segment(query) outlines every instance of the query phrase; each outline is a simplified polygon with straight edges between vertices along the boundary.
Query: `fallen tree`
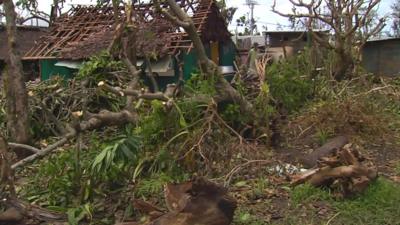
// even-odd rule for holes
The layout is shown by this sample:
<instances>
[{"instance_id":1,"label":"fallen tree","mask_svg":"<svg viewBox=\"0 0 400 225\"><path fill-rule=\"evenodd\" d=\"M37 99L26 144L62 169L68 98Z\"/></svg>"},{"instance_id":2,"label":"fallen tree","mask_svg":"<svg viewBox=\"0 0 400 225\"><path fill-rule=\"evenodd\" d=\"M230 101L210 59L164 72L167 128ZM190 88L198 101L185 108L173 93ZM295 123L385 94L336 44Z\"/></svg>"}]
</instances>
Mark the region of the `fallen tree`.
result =
<instances>
[{"instance_id":1,"label":"fallen tree","mask_svg":"<svg viewBox=\"0 0 400 225\"><path fill-rule=\"evenodd\" d=\"M123 125L129 123L134 123L138 120L137 115L136 108L132 106L132 102L138 100L159 100L165 102L173 101L178 87L175 85L171 85L163 92L149 92L144 89L139 89L139 77L140 73L128 57L127 49L123 42L123 37L130 36L130 33L136 30L129 18L127 22L122 22L117 26L115 34L111 43L108 49L112 54L118 56L125 64L129 72L129 77L128 84L124 88L109 85L106 80L98 83L98 89L115 94L118 97L126 97L126 107L118 112L113 112L109 110L100 109L98 113L92 113L88 110L88 106L87 100L93 91L86 88L88 81L82 81L79 93L82 97L82 103L77 108L81 108L81 111L69 112L63 117L70 116L76 117L74 124L67 125L68 129L64 127L58 117L53 115L51 111L47 113L46 119L54 122L57 129L63 134L61 139L55 143L41 150L36 151L35 147L23 146L27 149L34 153L11 166L14 169L26 164L46 155L50 152L66 143L81 132L98 129L103 127ZM159 2L155 0L154 3L159 13L161 13L173 23L184 28L192 41L198 57L202 75L207 79L216 79L214 85L217 94L208 99L201 96L193 96L202 102L206 101L210 101L218 103L223 102L230 102L238 104L242 113L252 118L256 118L253 122L257 120L256 113L252 104L247 100L235 89L224 78L218 71L218 66L208 58L205 49L192 20L177 4L175 1L167 1L167 4L161 7ZM54 89L57 92L64 89L56 85ZM75 100L68 99L67 102L75 102ZM123 29L129 27L131 29Z\"/></svg>"},{"instance_id":2,"label":"fallen tree","mask_svg":"<svg viewBox=\"0 0 400 225\"><path fill-rule=\"evenodd\" d=\"M110 47L110 51L118 51L110 54L116 56L124 62L129 72L127 82L111 82L107 80L97 83L97 87L93 87L93 79L89 81L82 79L78 83L77 99L68 98L65 102L58 103L60 109L68 111L61 113L64 120L60 120L59 115L53 115L55 109L43 111L46 117L55 124L57 132L61 133L59 140L52 144L42 149L13 142L13 147L22 147L29 150L33 154L15 163L7 168L11 172L16 169L43 157L77 137L81 133L106 127L134 124L138 121L137 109L142 101L149 100L158 100L167 104L173 102L176 95L177 86L169 86L165 92L150 92L139 86L139 72L125 52L126 48L118 48ZM206 221L202 224L211 224L220 225L231 224L235 203L229 198L225 199L227 190L217 188L205 181L196 181L193 187L195 192L204 193L199 196L185 193L183 198L188 197L192 200L183 206L184 211L175 210L157 220L162 224L178 224L175 217L186 218L182 224L190 224L199 219ZM242 136L224 122L215 111L219 108L213 106L217 103L228 101L240 105L241 112L251 115L255 115L253 106L236 90L230 85L218 71L217 65L208 59L201 41L190 18L177 6L175 1L169 1L170 10L185 22L177 25L183 25L193 42L199 59L202 75L206 79L215 80L214 87L217 91L217 95L206 98L207 103L212 105L212 116L231 132L238 136L242 143ZM96 91L101 91L120 100L126 98L125 106L113 111L99 107L94 110L90 108L88 99ZM33 217L39 220L44 213L35 212L35 208L13 197L9 198L14 203L9 206L11 211L15 209L25 217ZM121 36L126 35L122 32L127 24L122 23L114 38L113 45L119 45L114 42L121 42ZM60 93L65 91L65 86L55 85L54 87L48 86L42 95L47 96L49 88L54 88L51 92ZM200 138L194 148L202 143L208 131L206 131ZM65 215L55 216L50 215L49 220L63 219ZM46 107L46 99L38 98L40 102L39 106ZM203 210L210 207L214 210L205 215ZM197 216L191 217L185 217L190 212ZM208 126L210 131L211 125L216 121L210 121ZM35 98L35 92L30 92L31 97ZM68 108L69 104L74 105L73 110ZM204 201L209 201L208 205L202 205ZM136 107L132 106L133 101L137 103ZM195 98L200 96L189 96ZM205 187L207 190L200 189Z\"/></svg>"},{"instance_id":3,"label":"fallen tree","mask_svg":"<svg viewBox=\"0 0 400 225\"><path fill-rule=\"evenodd\" d=\"M66 215L61 213L53 212L49 210L27 203L18 199L16 193L14 182L14 173L9 163L10 161L8 149L8 145L4 138L0 135L0 195L2 202L7 206L7 210L1 213L0 214L0 222L7 222L7 224L14 222L19 222L27 218L34 218L41 221L46 221L50 222L59 221L66 221Z\"/></svg>"}]
</instances>

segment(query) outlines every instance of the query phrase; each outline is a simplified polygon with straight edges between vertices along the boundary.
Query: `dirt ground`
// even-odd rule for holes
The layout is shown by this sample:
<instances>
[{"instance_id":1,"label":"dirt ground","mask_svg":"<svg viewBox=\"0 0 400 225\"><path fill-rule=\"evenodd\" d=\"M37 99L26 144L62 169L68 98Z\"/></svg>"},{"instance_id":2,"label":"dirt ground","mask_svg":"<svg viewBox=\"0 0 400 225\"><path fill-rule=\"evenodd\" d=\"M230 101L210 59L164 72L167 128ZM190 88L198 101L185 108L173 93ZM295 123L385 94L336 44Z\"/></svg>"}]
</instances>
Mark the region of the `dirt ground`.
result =
<instances>
[{"instance_id":1,"label":"dirt ground","mask_svg":"<svg viewBox=\"0 0 400 225\"><path fill-rule=\"evenodd\" d=\"M261 171L251 171L251 174L245 182L238 181L238 183L233 185L232 191L237 198L239 203L239 208L236 214L234 225L250 224L250 225L273 224L343 224L332 222L339 214L328 202L317 200L303 204L294 204L291 198L291 192L294 188L290 186L290 171L281 172L279 171L271 171L271 166ZM390 141L386 140L379 143L367 143L354 138L352 142L360 146L363 154L372 160L378 168L379 176L386 178L400 184L400 175L398 169L400 162L400 149L396 140ZM284 165L289 164L299 166L298 162L300 157L308 153L319 146L313 138L308 137L302 140L292 141L293 145L289 146L283 144L279 149L275 149L272 158L275 163L275 168L277 164Z\"/></svg>"}]
</instances>

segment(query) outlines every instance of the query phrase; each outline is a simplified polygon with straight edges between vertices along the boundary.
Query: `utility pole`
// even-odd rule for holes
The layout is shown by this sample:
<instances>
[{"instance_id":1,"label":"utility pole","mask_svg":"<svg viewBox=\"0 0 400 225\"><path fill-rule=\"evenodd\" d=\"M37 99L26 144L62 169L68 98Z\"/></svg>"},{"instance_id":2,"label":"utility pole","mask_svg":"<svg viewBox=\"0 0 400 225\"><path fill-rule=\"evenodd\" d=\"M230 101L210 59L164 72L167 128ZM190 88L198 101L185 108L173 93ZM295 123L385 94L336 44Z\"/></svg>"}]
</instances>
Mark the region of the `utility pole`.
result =
<instances>
[{"instance_id":1,"label":"utility pole","mask_svg":"<svg viewBox=\"0 0 400 225\"><path fill-rule=\"evenodd\" d=\"M246 4L250 9L250 34L253 35L254 33L255 24L254 15L254 6L259 4L258 3L256 0L246 0Z\"/></svg>"}]
</instances>

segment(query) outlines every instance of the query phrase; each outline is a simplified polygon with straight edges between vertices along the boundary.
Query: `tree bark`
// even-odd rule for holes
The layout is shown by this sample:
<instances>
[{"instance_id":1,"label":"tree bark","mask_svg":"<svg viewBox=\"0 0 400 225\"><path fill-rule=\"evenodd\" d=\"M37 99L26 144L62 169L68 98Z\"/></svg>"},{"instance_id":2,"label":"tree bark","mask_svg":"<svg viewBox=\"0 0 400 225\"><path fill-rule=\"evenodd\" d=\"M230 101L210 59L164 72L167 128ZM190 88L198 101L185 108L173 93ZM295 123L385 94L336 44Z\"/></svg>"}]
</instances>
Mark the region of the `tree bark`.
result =
<instances>
[{"instance_id":1,"label":"tree bark","mask_svg":"<svg viewBox=\"0 0 400 225\"><path fill-rule=\"evenodd\" d=\"M23 75L21 59L16 49L16 38L17 34L16 23L16 14L14 4L12 0L4 0L3 5L5 11L7 32L8 50L8 56L6 60L7 65L6 70L4 86L6 93L7 128L12 141L23 144L29 143L30 139L30 135L28 109L28 95L27 95L25 83ZM31 153L23 149L15 149L15 152L19 158L23 158Z\"/></svg>"},{"instance_id":2,"label":"tree bark","mask_svg":"<svg viewBox=\"0 0 400 225\"><path fill-rule=\"evenodd\" d=\"M348 53L342 52L344 53L336 54L335 55L335 67L333 73L333 78L334 76L335 80L340 81L347 78L351 78L351 74L352 70L353 69L356 62L354 60L352 56L352 53Z\"/></svg>"}]
</instances>

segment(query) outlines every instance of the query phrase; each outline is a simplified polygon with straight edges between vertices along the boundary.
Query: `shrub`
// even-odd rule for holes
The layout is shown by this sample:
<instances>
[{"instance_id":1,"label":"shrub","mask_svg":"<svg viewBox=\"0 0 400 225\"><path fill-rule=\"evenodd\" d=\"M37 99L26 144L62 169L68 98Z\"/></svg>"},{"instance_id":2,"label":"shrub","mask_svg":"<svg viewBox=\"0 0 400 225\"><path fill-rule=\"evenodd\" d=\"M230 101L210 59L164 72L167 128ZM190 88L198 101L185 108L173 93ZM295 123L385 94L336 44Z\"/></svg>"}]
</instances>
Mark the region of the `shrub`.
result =
<instances>
[{"instance_id":1,"label":"shrub","mask_svg":"<svg viewBox=\"0 0 400 225\"><path fill-rule=\"evenodd\" d=\"M312 73L312 66L307 56L308 52L306 50L304 53L289 59L275 63L267 67L266 72L266 78L269 84L270 92L272 97L278 104L282 104L283 107L290 112L295 111L305 104L308 99L313 95L313 81L311 77Z\"/></svg>"}]
</instances>

